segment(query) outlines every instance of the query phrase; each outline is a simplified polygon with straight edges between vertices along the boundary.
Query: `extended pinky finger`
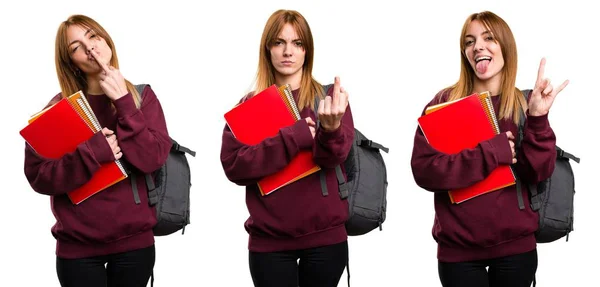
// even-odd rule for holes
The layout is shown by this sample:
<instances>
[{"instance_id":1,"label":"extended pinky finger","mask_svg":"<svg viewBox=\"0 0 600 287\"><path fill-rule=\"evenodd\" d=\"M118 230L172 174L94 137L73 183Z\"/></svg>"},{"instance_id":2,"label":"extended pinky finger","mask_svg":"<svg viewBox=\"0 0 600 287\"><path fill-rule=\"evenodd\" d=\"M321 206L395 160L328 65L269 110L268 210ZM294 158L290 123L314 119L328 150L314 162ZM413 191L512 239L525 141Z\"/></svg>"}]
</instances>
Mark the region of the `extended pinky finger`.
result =
<instances>
[{"instance_id":1,"label":"extended pinky finger","mask_svg":"<svg viewBox=\"0 0 600 287\"><path fill-rule=\"evenodd\" d=\"M561 92L569 83L569 80L565 80L556 90L555 88L555 94L557 94Z\"/></svg>"}]
</instances>

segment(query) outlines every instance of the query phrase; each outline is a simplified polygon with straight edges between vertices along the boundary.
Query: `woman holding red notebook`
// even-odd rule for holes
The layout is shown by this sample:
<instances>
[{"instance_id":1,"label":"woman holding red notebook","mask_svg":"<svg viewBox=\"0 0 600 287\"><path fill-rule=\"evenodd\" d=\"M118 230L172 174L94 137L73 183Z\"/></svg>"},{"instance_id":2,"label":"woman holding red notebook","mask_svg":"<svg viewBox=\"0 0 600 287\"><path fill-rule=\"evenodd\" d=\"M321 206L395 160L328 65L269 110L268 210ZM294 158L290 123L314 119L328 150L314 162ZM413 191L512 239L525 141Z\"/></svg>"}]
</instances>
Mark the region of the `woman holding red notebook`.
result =
<instances>
[{"instance_id":1,"label":"woman holding red notebook","mask_svg":"<svg viewBox=\"0 0 600 287\"><path fill-rule=\"evenodd\" d=\"M323 98L323 88L312 76L314 50L311 31L304 17L296 11L278 10L268 20L261 39L258 70L255 90L250 96L266 89L274 84L278 86L289 84L302 119L287 127L280 129L278 134L255 145L245 145L238 140L226 125L222 137L221 160L226 175L230 181L246 187L246 202L250 215L245 224L249 237L249 264L254 286L337 286L348 259L347 235L344 224L349 214L347 200L340 197L336 192L322 193L320 175L324 172L326 188L331 191L339 190L334 167L345 161L350 150L354 134L353 122L348 102L348 95L336 77L334 84ZM320 166L321 170L282 187L267 195L262 196L256 183L261 179L284 168L296 154L303 150L312 150L314 162ZM320 98L317 115L314 111L315 97Z\"/></svg>"},{"instance_id":2,"label":"woman holding red notebook","mask_svg":"<svg viewBox=\"0 0 600 287\"><path fill-rule=\"evenodd\" d=\"M46 158L38 154L30 147L26 145L24 171L31 186L36 192L50 196L52 209L57 221L51 231L56 240L56 269L61 286L140 286L146 286L153 269L155 258L153 226L157 223L153 208L149 206L144 176L137 176L137 195L133 190L130 177L106 188L75 206L66 194L87 182L101 165L119 159L128 163L130 171L141 175L155 171L165 163L171 146L161 105L150 87L146 87L142 95L138 95L134 86L121 75L114 43L104 28L91 18L81 15L73 15L60 24L56 37L55 61L61 92L52 99L50 105L81 90L84 94L103 129L81 144L73 151L56 159ZM141 106L138 96L144 100Z\"/></svg>"},{"instance_id":3,"label":"woman holding red notebook","mask_svg":"<svg viewBox=\"0 0 600 287\"><path fill-rule=\"evenodd\" d=\"M553 172L556 155L555 147L556 137L548 122L548 113L557 94L567 86L568 80L555 88L544 75L545 59L541 60L536 81L528 102L520 90L515 87L517 68L517 54L515 41L512 32L503 19L491 12L486 11L470 15L465 22L460 37L461 61L461 73L457 83L439 92L426 107L462 98L475 93L489 91L499 124L500 133L491 139L482 141L475 148L468 148L453 154L443 153L431 147L420 129L416 131L411 162L414 179L419 186L434 193L435 210L436 214L432 233L438 244L438 272L442 285L447 287L492 286L531 286L537 267L536 240L534 234L538 226L538 215L530 208L527 193L523 191L522 203L515 184L473 198L461 203L452 204L447 191L468 187L484 179L499 166L512 165L517 177L528 183L536 183L549 177ZM518 125L522 110L526 111L524 131L520 148L515 147Z\"/></svg>"}]
</instances>

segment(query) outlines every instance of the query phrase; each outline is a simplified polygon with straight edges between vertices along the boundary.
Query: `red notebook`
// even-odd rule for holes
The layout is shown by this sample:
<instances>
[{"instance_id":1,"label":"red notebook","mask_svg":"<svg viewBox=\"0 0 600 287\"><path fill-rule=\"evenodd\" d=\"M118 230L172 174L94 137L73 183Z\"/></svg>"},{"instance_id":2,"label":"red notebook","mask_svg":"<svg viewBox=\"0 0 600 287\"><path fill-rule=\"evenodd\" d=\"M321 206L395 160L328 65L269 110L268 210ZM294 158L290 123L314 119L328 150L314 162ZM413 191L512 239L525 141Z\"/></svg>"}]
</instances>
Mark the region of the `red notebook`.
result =
<instances>
[{"instance_id":1,"label":"red notebook","mask_svg":"<svg viewBox=\"0 0 600 287\"><path fill-rule=\"evenodd\" d=\"M442 153L454 154L468 148L474 148L481 141L490 139L499 134L499 130L494 110L488 92L480 94L475 94L447 104L430 108L428 113L418 119L419 125L430 145ZM515 177L509 165L500 165L483 180L466 188L448 191L452 203L460 203L477 196L515 184Z\"/></svg>"},{"instance_id":2,"label":"red notebook","mask_svg":"<svg viewBox=\"0 0 600 287\"><path fill-rule=\"evenodd\" d=\"M94 135L94 132L70 104L67 99L63 99L45 111L20 131L21 135L32 148L40 155L47 158L56 159L61 157L65 154L74 151L80 143L84 142ZM74 204L78 204L86 199L102 190L127 177L126 173L119 161L115 161L109 163L103 164L87 183L75 190L68 193L68 196Z\"/></svg>"},{"instance_id":3,"label":"red notebook","mask_svg":"<svg viewBox=\"0 0 600 287\"><path fill-rule=\"evenodd\" d=\"M268 88L237 106L225 114L224 117L230 129L236 138L241 142L248 145L255 145L261 142L265 139L277 135L280 129L294 124L297 120L289 108L286 103L285 96L280 93L275 85ZM263 196L268 194L282 187L317 171L321 168L315 164L312 158L312 151L308 150L302 150L295 156L285 168L271 175L265 177L258 182L258 186Z\"/></svg>"}]
</instances>

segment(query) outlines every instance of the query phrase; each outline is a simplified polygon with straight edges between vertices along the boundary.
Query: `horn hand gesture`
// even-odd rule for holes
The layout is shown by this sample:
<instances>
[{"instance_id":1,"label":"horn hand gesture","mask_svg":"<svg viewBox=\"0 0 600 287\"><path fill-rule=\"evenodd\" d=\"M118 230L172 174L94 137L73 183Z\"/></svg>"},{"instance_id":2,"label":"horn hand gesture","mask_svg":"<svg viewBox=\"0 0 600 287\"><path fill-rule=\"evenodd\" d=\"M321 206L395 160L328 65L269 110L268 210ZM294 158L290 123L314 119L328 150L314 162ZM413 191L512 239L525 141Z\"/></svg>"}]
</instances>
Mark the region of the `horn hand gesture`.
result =
<instances>
[{"instance_id":1,"label":"horn hand gesture","mask_svg":"<svg viewBox=\"0 0 600 287\"><path fill-rule=\"evenodd\" d=\"M533 90L530 97L528 105L528 111L530 115L535 116L539 116L546 115L551 107L557 95L568 85L569 81L567 80L562 83L558 88L554 88L548 78L544 78L544 71L546 62L545 58L542 58L538 71L538 76Z\"/></svg>"}]
</instances>

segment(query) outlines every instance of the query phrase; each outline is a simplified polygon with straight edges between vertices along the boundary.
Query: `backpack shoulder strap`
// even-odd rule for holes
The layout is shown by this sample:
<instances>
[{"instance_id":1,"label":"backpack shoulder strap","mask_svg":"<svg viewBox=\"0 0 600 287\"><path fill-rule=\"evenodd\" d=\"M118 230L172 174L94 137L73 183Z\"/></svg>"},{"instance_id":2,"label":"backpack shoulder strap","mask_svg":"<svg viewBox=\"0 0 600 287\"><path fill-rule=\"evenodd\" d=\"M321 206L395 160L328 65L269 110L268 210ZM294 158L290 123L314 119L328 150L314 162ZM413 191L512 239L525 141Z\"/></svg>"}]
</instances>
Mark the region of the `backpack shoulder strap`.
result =
<instances>
[{"instance_id":1,"label":"backpack shoulder strap","mask_svg":"<svg viewBox=\"0 0 600 287\"><path fill-rule=\"evenodd\" d=\"M137 99L139 100L140 106L142 102L142 96L144 88L148 85L146 84L139 84L134 86L138 94Z\"/></svg>"},{"instance_id":2,"label":"backpack shoulder strap","mask_svg":"<svg viewBox=\"0 0 600 287\"><path fill-rule=\"evenodd\" d=\"M320 102L320 98L319 96L315 96L314 99L314 105L313 110L315 114L316 120L316 124L317 128L319 127L320 123L318 117L318 107ZM327 94L328 90L334 85L332 84L328 84L326 85L322 85L323 91L323 95L322 93L323 99Z\"/></svg>"},{"instance_id":3,"label":"backpack shoulder strap","mask_svg":"<svg viewBox=\"0 0 600 287\"><path fill-rule=\"evenodd\" d=\"M524 135L524 126L526 115L522 107L519 119L517 140L516 143L516 148L517 154L520 149L522 140ZM519 177L516 175L516 184L518 204L520 210L524 210L524 203L522 187L522 183ZM533 199L537 193L537 187L531 185L528 189L532 195L532 206L535 211L536 209L536 204ZM532 90L529 89L521 91L525 99L528 103L529 96Z\"/></svg>"},{"instance_id":4,"label":"backpack shoulder strap","mask_svg":"<svg viewBox=\"0 0 600 287\"><path fill-rule=\"evenodd\" d=\"M321 86L323 87L324 96L326 95L328 91L333 85L334 84L329 84Z\"/></svg>"},{"instance_id":5,"label":"backpack shoulder strap","mask_svg":"<svg viewBox=\"0 0 600 287\"><path fill-rule=\"evenodd\" d=\"M526 116L524 111L522 108L521 111L519 122L518 139L517 146L520 146L521 141L523 137L523 131L525 119ZM529 99L529 97L532 91L531 89L528 89L520 91L522 92L526 102L527 103Z\"/></svg>"}]
</instances>

